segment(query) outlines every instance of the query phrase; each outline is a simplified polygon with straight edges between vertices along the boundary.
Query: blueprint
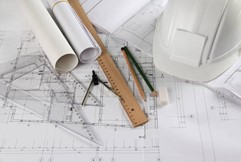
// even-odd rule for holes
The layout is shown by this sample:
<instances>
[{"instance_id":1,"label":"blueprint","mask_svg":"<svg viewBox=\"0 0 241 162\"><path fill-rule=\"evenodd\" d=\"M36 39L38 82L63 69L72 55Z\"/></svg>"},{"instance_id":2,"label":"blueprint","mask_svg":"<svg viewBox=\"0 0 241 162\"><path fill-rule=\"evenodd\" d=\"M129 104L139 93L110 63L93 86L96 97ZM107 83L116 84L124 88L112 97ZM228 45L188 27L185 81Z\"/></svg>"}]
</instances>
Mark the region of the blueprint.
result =
<instances>
[{"instance_id":1,"label":"blueprint","mask_svg":"<svg viewBox=\"0 0 241 162\"><path fill-rule=\"evenodd\" d=\"M155 28L156 21L160 16L168 0L138 0L138 2L134 0L130 1L126 0L120 4L115 0L79 0L86 12L90 19L97 28L99 28L115 37L121 38L128 41L129 43L147 53L147 54L151 54L152 48L152 40Z\"/></svg>"},{"instance_id":2,"label":"blueprint","mask_svg":"<svg viewBox=\"0 0 241 162\"><path fill-rule=\"evenodd\" d=\"M100 34L102 40L127 82L138 102L149 118L149 123L133 129L117 97L102 85L94 86L86 101L85 107L80 105L91 79L93 69L102 81L108 81L97 62L89 64L80 64L72 73L58 74L53 71L44 53L35 36L22 19L13 0L0 0L0 22L6 22L6 24L0 24L0 92L0 162L60 162L68 161L77 162L81 161L92 162L177 162L238 162L241 158L241 109L240 102L232 95L228 96L219 91L211 90L204 86L165 74L155 68L153 58L128 41L108 34ZM147 103L142 100L135 85L124 59L120 53L120 48L125 45L130 49L140 65L147 75L151 83L157 90L161 87L167 87L169 94L169 105L160 106L158 97L151 97L150 92L139 74L138 77L147 96ZM22 28L14 26L18 20ZM12 10L17 12L10 12L9 5ZM6 20L6 15L10 18Z\"/></svg>"},{"instance_id":3,"label":"blueprint","mask_svg":"<svg viewBox=\"0 0 241 162\"><path fill-rule=\"evenodd\" d=\"M233 65L226 71L221 75L215 79L207 83L208 87L212 88L213 89L217 89L215 90L221 91L227 94L231 95L235 97L239 100L241 101L241 86L240 82L241 76L241 59L239 58L234 65Z\"/></svg>"}]
</instances>

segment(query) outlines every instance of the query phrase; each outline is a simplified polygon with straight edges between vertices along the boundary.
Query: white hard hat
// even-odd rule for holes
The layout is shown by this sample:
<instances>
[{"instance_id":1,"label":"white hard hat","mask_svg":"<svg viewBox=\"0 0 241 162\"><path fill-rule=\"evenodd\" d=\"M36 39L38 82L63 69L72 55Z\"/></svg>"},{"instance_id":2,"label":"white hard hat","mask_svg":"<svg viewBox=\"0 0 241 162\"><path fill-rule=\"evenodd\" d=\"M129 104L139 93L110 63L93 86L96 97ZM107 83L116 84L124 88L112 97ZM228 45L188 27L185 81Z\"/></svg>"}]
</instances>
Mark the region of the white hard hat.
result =
<instances>
[{"instance_id":1,"label":"white hard hat","mask_svg":"<svg viewBox=\"0 0 241 162\"><path fill-rule=\"evenodd\" d=\"M241 45L241 0L169 0L167 6L157 23L153 43L153 50L154 62L157 68L166 73L182 78L190 80L203 82L211 80L215 78L221 74L233 64L238 59Z\"/></svg>"}]
</instances>

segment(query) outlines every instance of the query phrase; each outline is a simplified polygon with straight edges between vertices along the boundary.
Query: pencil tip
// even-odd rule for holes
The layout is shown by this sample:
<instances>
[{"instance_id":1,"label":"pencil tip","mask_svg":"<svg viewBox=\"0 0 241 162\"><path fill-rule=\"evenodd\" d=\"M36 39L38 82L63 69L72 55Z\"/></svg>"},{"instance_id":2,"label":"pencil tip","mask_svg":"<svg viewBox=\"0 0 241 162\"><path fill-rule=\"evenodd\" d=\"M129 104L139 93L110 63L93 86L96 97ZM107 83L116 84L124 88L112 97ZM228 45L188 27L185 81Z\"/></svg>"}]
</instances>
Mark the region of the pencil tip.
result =
<instances>
[{"instance_id":1,"label":"pencil tip","mask_svg":"<svg viewBox=\"0 0 241 162\"><path fill-rule=\"evenodd\" d=\"M159 95L158 91L153 91L151 94L152 97L157 97Z\"/></svg>"},{"instance_id":2,"label":"pencil tip","mask_svg":"<svg viewBox=\"0 0 241 162\"><path fill-rule=\"evenodd\" d=\"M124 50L124 47L121 47L121 50Z\"/></svg>"}]
</instances>

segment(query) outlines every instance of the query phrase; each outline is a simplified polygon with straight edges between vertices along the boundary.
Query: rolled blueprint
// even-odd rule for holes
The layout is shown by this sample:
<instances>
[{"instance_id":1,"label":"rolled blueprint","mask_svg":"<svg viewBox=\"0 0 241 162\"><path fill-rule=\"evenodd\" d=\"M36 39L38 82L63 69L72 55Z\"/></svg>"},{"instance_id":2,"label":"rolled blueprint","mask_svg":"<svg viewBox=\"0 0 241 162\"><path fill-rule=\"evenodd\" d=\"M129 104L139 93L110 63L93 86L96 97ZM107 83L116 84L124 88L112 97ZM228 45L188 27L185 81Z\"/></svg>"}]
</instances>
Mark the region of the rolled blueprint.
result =
<instances>
[{"instance_id":1,"label":"rolled blueprint","mask_svg":"<svg viewBox=\"0 0 241 162\"><path fill-rule=\"evenodd\" d=\"M101 50L99 46L88 30L84 25L80 19L78 17L75 12L70 5L67 0L47 0L47 1L52 9L54 15L63 31L66 37L79 57L80 62L85 63L89 63L94 61L101 54Z\"/></svg>"},{"instance_id":2,"label":"rolled blueprint","mask_svg":"<svg viewBox=\"0 0 241 162\"><path fill-rule=\"evenodd\" d=\"M44 51L52 65L56 71L66 72L71 70L75 68L77 66L78 62L78 58L69 44L46 9L40 0L18 0L19 3L18 3L24 15L27 19L31 27Z\"/></svg>"}]
</instances>

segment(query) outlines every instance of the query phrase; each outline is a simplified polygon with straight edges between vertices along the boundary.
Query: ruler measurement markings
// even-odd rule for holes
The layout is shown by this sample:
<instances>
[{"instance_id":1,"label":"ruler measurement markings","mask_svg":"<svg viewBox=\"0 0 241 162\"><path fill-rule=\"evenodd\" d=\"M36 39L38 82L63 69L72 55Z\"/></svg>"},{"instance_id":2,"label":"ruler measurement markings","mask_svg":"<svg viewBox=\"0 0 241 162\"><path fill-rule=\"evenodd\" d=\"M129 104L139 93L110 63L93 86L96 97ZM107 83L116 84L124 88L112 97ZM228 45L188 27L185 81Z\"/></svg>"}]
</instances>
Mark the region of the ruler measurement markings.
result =
<instances>
[{"instance_id":1,"label":"ruler measurement markings","mask_svg":"<svg viewBox=\"0 0 241 162\"><path fill-rule=\"evenodd\" d=\"M80 18L84 24L98 43L102 50L102 54L101 55L98 59L99 64L104 72L113 88L122 100L120 100L121 103L124 108L134 127L140 126L148 121L148 119L146 115L141 108L132 94L126 82L110 56L107 51L107 50L98 35L94 28L83 9L79 3L78 0L69 0L69 2L72 7Z\"/></svg>"}]
</instances>

